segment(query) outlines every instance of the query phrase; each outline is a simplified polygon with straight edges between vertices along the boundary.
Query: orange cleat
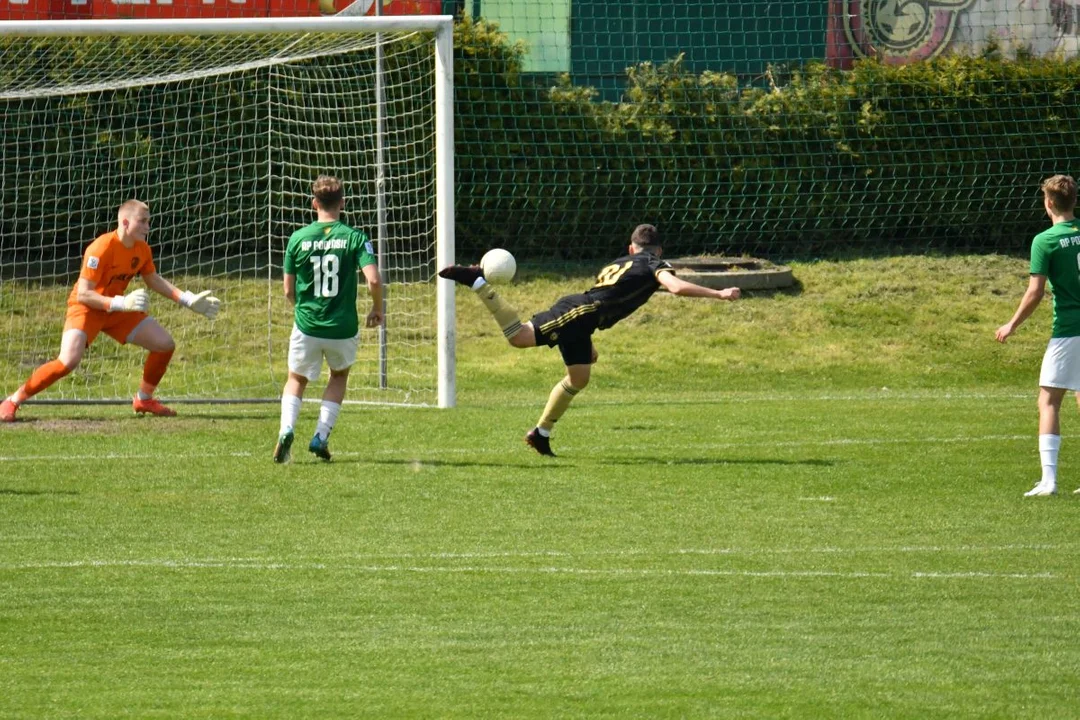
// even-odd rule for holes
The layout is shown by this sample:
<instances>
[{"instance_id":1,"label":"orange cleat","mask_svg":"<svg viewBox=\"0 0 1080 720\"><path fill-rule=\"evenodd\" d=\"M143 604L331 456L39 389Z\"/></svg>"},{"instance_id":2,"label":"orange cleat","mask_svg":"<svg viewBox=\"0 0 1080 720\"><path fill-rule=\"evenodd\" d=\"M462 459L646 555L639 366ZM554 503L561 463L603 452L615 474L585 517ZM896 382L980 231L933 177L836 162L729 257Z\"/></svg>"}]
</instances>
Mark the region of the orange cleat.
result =
<instances>
[{"instance_id":1,"label":"orange cleat","mask_svg":"<svg viewBox=\"0 0 1080 720\"><path fill-rule=\"evenodd\" d=\"M16 418L16 413L19 406L14 403L9 399L5 399L0 405L0 422L14 422Z\"/></svg>"},{"instance_id":2,"label":"orange cleat","mask_svg":"<svg viewBox=\"0 0 1080 720\"><path fill-rule=\"evenodd\" d=\"M139 415L148 413L156 416L169 417L176 416L176 412L153 398L146 400L142 400L136 395L133 400L132 407L134 412Z\"/></svg>"}]
</instances>

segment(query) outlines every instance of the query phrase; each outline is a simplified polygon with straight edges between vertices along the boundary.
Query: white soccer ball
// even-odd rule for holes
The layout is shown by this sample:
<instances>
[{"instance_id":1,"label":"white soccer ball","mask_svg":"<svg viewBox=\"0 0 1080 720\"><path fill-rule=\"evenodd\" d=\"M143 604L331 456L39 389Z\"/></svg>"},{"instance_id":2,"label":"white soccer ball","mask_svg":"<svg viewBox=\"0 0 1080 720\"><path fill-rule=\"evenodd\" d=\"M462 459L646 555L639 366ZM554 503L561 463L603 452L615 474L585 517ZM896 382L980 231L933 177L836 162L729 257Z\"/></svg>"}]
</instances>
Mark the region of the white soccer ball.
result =
<instances>
[{"instance_id":1,"label":"white soccer ball","mask_svg":"<svg viewBox=\"0 0 1080 720\"><path fill-rule=\"evenodd\" d=\"M510 282L516 274L516 261L512 254L505 249L495 248L485 253L480 262L486 280L495 283L503 283Z\"/></svg>"}]
</instances>

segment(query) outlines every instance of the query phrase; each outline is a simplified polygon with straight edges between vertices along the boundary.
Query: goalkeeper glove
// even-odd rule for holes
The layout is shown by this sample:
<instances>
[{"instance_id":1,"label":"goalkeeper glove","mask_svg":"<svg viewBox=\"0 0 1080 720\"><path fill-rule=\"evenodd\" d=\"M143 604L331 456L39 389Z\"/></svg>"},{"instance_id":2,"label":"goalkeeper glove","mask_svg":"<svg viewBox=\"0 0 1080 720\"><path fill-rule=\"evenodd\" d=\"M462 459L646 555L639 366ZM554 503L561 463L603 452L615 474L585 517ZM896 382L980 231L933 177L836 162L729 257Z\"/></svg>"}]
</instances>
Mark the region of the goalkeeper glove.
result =
<instances>
[{"instance_id":1,"label":"goalkeeper glove","mask_svg":"<svg viewBox=\"0 0 1080 720\"><path fill-rule=\"evenodd\" d=\"M186 291L182 292L179 301L179 303L195 312L203 315L212 321L216 316L220 307L220 300L210 294L209 290L196 294Z\"/></svg>"},{"instance_id":2,"label":"goalkeeper glove","mask_svg":"<svg viewBox=\"0 0 1080 720\"><path fill-rule=\"evenodd\" d=\"M119 295L112 297L110 301L109 312L126 311L146 312L149 308L149 295L146 290L140 288L127 295Z\"/></svg>"}]
</instances>

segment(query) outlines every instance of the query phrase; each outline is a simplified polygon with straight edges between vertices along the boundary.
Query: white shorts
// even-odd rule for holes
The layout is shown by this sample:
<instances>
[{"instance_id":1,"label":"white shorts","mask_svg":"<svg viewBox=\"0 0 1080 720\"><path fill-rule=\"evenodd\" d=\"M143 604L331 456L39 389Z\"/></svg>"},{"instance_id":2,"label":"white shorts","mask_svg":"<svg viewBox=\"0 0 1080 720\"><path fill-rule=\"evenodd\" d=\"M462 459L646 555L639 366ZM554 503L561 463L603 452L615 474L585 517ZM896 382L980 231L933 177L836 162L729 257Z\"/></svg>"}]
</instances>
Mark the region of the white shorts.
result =
<instances>
[{"instance_id":1,"label":"white shorts","mask_svg":"<svg viewBox=\"0 0 1080 720\"><path fill-rule=\"evenodd\" d=\"M288 366L290 371L314 381L320 376L324 356L331 370L338 371L348 368L355 362L360 338L359 334L352 338L340 339L327 339L310 336L303 333L294 325L291 335L288 359Z\"/></svg>"},{"instance_id":2,"label":"white shorts","mask_svg":"<svg viewBox=\"0 0 1080 720\"><path fill-rule=\"evenodd\" d=\"M1051 338L1043 358L1039 382L1040 387L1061 388L1073 390L1080 390L1080 337L1063 337L1061 338Z\"/></svg>"}]
</instances>

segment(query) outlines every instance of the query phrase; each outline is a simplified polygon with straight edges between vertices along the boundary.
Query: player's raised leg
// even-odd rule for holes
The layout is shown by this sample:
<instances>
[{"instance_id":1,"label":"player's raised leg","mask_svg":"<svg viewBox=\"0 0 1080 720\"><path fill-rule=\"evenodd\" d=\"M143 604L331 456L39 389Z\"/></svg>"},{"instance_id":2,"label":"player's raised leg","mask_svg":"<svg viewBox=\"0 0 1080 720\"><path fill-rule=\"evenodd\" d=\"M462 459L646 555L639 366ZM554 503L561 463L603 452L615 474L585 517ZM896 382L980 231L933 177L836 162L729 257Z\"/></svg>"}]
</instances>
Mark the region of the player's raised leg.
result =
<instances>
[{"instance_id":1,"label":"player's raised leg","mask_svg":"<svg viewBox=\"0 0 1080 720\"><path fill-rule=\"evenodd\" d=\"M523 324L517 311L502 298L491 284L486 281L480 266L470 266L452 265L439 272L440 277L452 280L472 289L497 322L505 338L515 347L532 347L536 345L531 325L527 323Z\"/></svg>"},{"instance_id":2,"label":"player's raised leg","mask_svg":"<svg viewBox=\"0 0 1080 720\"><path fill-rule=\"evenodd\" d=\"M146 317L134 329L126 339L126 342L132 343L149 351L144 366L142 380L132 403L132 408L135 413L140 415L148 413L157 416L171 417L176 415L175 411L161 403L153 396L167 370L170 361L175 351L175 344L170 334L154 318Z\"/></svg>"},{"instance_id":3,"label":"player's raised leg","mask_svg":"<svg viewBox=\"0 0 1080 720\"><path fill-rule=\"evenodd\" d=\"M82 360L87 344L87 336L84 331L76 329L68 329L63 333L60 353L56 359L45 363L35 369L28 380L14 393L0 404L0 422L11 422L15 420L17 411L22 403L29 398L44 390L73 371Z\"/></svg>"}]
</instances>

